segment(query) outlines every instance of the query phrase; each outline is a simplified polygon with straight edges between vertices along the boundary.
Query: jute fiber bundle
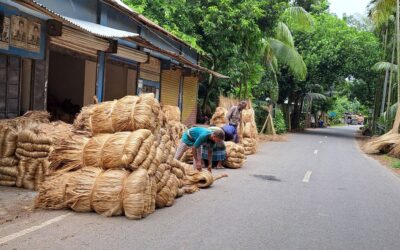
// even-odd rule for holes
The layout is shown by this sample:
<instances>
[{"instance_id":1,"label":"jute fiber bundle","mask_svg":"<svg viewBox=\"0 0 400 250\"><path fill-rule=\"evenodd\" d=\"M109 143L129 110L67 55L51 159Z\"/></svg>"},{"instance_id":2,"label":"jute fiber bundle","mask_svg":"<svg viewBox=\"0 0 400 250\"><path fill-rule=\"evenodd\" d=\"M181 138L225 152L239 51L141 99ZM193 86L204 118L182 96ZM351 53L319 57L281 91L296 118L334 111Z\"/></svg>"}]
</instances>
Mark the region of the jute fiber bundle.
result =
<instances>
[{"instance_id":1,"label":"jute fiber bundle","mask_svg":"<svg viewBox=\"0 0 400 250\"><path fill-rule=\"evenodd\" d=\"M386 153L390 152L400 141L400 134L389 133L384 135L383 135L372 140L364 145L364 151L369 154L373 154ZM397 149L392 152L393 155L397 155Z\"/></svg>"},{"instance_id":2,"label":"jute fiber bundle","mask_svg":"<svg viewBox=\"0 0 400 250\"><path fill-rule=\"evenodd\" d=\"M189 164L193 163L193 153L192 149L190 149L186 151L182 156L180 160L181 161Z\"/></svg>"},{"instance_id":3,"label":"jute fiber bundle","mask_svg":"<svg viewBox=\"0 0 400 250\"><path fill-rule=\"evenodd\" d=\"M118 100L101 103L83 108L74 123L74 127L79 130L89 131L95 135L101 133L112 133L122 131L134 131L140 129L147 129L154 131L159 123L160 103L154 98L154 94L150 93L151 94L144 94L140 96L126 96Z\"/></svg>"},{"instance_id":4,"label":"jute fiber bundle","mask_svg":"<svg viewBox=\"0 0 400 250\"><path fill-rule=\"evenodd\" d=\"M65 141L58 147L54 150L49 159L52 162L51 167L54 169L61 169L70 170L85 167L94 167L106 169L120 168L124 168L132 170L136 169L145 161L149 154L154 141L154 137L150 130L140 129L133 132L120 132L113 134L100 134L90 138L79 136L72 137L70 141Z\"/></svg>"},{"instance_id":5,"label":"jute fiber bundle","mask_svg":"<svg viewBox=\"0 0 400 250\"><path fill-rule=\"evenodd\" d=\"M240 141L244 148L246 156L247 155L255 154L257 149L258 136L257 127L255 121L255 115L254 110L253 108L249 108L242 111L242 121L239 127L238 132L240 139Z\"/></svg>"},{"instance_id":6,"label":"jute fiber bundle","mask_svg":"<svg viewBox=\"0 0 400 250\"><path fill-rule=\"evenodd\" d=\"M26 189L37 190L42 182L45 180L45 176L48 175L49 163L46 159L30 159L26 158L19 161L18 168L17 166L16 186L26 188Z\"/></svg>"},{"instance_id":7,"label":"jute fiber bundle","mask_svg":"<svg viewBox=\"0 0 400 250\"><path fill-rule=\"evenodd\" d=\"M226 150L226 159L223 163L224 166L228 168L232 168L234 169L241 168L243 165L246 159L245 151L243 146L239 144L237 144L233 142L225 142Z\"/></svg>"},{"instance_id":8,"label":"jute fiber bundle","mask_svg":"<svg viewBox=\"0 0 400 250\"><path fill-rule=\"evenodd\" d=\"M7 186L15 186L18 173L17 167L18 165L18 161L19 160L14 157L9 157L5 158L0 158L0 185Z\"/></svg>"},{"instance_id":9,"label":"jute fiber bundle","mask_svg":"<svg viewBox=\"0 0 400 250\"><path fill-rule=\"evenodd\" d=\"M187 127L183 124L179 122L168 122L166 125L167 130L170 135L171 138L175 145L177 147L183 134L187 129Z\"/></svg>"},{"instance_id":10,"label":"jute fiber bundle","mask_svg":"<svg viewBox=\"0 0 400 250\"><path fill-rule=\"evenodd\" d=\"M85 167L73 172L69 172L51 177L42 184L39 190L39 194L34 205L39 208L59 209L67 207L78 212L88 212L93 211L106 216L115 216L125 214L125 216L131 219L141 219L154 211L154 202L152 202L151 183L146 170L142 169L138 169L132 172L120 169L114 169L104 170L93 167ZM51 199L50 193L56 197ZM66 180L63 179L66 173ZM53 184L53 188L49 187Z\"/></svg>"},{"instance_id":11,"label":"jute fiber bundle","mask_svg":"<svg viewBox=\"0 0 400 250\"><path fill-rule=\"evenodd\" d=\"M226 108L222 107L217 107L215 112L212 117L210 121L210 124L215 126L220 127L224 126L228 122L226 118L226 116L227 112L228 112Z\"/></svg>"},{"instance_id":12,"label":"jute fiber bundle","mask_svg":"<svg viewBox=\"0 0 400 250\"><path fill-rule=\"evenodd\" d=\"M181 113L179 107L170 105L163 105L162 107L162 111L163 111L167 122L180 122L181 120Z\"/></svg>"},{"instance_id":13,"label":"jute fiber bundle","mask_svg":"<svg viewBox=\"0 0 400 250\"><path fill-rule=\"evenodd\" d=\"M49 123L50 114L46 111L28 111L22 116L10 119L1 120L0 124L6 124L10 126L15 128L18 126L23 128L32 124Z\"/></svg>"},{"instance_id":14,"label":"jute fiber bundle","mask_svg":"<svg viewBox=\"0 0 400 250\"><path fill-rule=\"evenodd\" d=\"M17 141L17 131L11 126L6 123L1 123L0 126L0 158L10 157L14 155L15 153Z\"/></svg>"}]
</instances>

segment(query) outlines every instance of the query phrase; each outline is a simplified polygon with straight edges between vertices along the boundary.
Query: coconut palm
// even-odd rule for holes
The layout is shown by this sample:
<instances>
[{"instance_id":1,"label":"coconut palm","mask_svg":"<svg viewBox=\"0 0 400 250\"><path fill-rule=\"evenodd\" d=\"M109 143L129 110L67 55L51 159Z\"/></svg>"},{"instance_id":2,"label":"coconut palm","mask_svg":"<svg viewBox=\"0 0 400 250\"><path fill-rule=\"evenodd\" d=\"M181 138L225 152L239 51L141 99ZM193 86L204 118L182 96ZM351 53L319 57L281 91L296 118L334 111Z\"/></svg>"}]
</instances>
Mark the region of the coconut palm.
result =
<instances>
[{"instance_id":1,"label":"coconut palm","mask_svg":"<svg viewBox=\"0 0 400 250\"><path fill-rule=\"evenodd\" d=\"M272 105L277 101L279 89L277 77L277 73L279 69L278 64L286 65L294 76L301 80L305 80L307 73L307 67L302 57L295 48L292 34L287 24L283 20L277 24L274 37L269 37L263 40L264 45L263 52L264 63L271 76L272 84L270 84L269 88L271 103L267 109L269 114L268 115L265 125L269 127L273 126L273 122L271 114L272 112ZM283 15L283 19L287 21L287 23L292 24L294 28L298 29L307 30L311 28L313 24L313 21L311 15L301 7L289 7ZM275 131L272 127L266 131Z\"/></svg>"},{"instance_id":2,"label":"coconut palm","mask_svg":"<svg viewBox=\"0 0 400 250\"><path fill-rule=\"evenodd\" d=\"M396 50L397 72L399 72L400 62L400 20L399 22L400 14L400 10L399 8L400 0L372 0L370 4L371 6L371 17L375 24L379 25L389 20L394 11L396 13L395 32ZM400 125L400 105L398 105L395 119L390 133L398 134ZM400 102L400 87L397 87L397 102ZM400 74L397 74L397 86L400 86L400 78ZM389 87L389 93L391 92Z\"/></svg>"}]
</instances>

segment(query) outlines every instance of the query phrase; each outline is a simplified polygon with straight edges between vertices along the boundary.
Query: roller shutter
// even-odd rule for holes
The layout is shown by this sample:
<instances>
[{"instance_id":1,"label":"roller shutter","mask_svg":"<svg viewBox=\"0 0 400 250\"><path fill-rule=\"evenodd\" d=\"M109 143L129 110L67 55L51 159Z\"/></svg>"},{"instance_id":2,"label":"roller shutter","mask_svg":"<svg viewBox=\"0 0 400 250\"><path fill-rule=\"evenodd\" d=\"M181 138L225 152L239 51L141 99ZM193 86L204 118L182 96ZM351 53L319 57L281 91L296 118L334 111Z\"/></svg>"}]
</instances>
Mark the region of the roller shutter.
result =
<instances>
[{"instance_id":1,"label":"roller shutter","mask_svg":"<svg viewBox=\"0 0 400 250\"><path fill-rule=\"evenodd\" d=\"M164 70L162 71L161 82L161 102L166 105L169 105L178 106L179 96L179 87L181 75L181 70L177 69L175 70Z\"/></svg>"},{"instance_id":2,"label":"roller shutter","mask_svg":"<svg viewBox=\"0 0 400 250\"><path fill-rule=\"evenodd\" d=\"M50 36L50 43L55 45L69 49L81 53L91 56L97 56L97 51L107 51L109 48L109 43L107 40L99 38L93 35L77 30L64 26L62 32L62 36Z\"/></svg>"},{"instance_id":3,"label":"roller shutter","mask_svg":"<svg viewBox=\"0 0 400 250\"><path fill-rule=\"evenodd\" d=\"M197 107L198 85L198 78L196 77L184 77L183 90L183 99L182 122L187 125L191 125L196 123L197 111Z\"/></svg>"},{"instance_id":4,"label":"roller shutter","mask_svg":"<svg viewBox=\"0 0 400 250\"><path fill-rule=\"evenodd\" d=\"M161 62L160 61L159 59L152 57L150 57L148 62L140 64L140 78L146 80L147 80L159 83L160 81Z\"/></svg>"}]
</instances>

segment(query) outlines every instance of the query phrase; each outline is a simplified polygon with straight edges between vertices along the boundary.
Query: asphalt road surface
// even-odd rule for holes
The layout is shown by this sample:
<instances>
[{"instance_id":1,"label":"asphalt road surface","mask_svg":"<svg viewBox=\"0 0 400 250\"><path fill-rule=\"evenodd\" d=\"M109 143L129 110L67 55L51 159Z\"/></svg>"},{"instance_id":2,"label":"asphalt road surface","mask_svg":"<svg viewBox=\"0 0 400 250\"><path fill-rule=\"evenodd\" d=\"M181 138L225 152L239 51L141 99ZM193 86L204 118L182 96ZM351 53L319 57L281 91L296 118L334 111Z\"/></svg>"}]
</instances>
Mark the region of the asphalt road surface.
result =
<instances>
[{"instance_id":1,"label":"asphalt road surface","mask_svg":"<svg viewBox=\"0 0 400 250\"><path fill-rule=\"evenodd\" d=\"M158 210L147 218L139 221L132 221L122 217L107 218L93 213L81 214L65 211L39 211L26 218L22 218L0 226L0 249L213 249L400 249L400 178L374 160L362 154L358 148L354 136L357 127L317 129L304 133L291 135L287 142L266 143L261 145L257 154L250 156L244 168L237 170L222 170L230 176L217 182L209 189L179 198L173 207Z\"/></svg>"}]
</instances>

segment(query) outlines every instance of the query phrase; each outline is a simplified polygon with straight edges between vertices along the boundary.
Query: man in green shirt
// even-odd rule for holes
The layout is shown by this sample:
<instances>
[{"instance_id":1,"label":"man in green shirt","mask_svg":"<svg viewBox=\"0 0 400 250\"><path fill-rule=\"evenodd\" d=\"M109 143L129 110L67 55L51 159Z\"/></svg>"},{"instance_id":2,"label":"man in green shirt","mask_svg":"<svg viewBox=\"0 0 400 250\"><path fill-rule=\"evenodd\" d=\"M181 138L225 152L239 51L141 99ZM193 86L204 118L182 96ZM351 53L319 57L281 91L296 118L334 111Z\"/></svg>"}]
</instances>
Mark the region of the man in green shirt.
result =
<instances>
[{"instance_id":1,"label":"man in green shirt","mask_svg":"<svg viewBox=\"0 0 400 250\"><path fill-rule=\"evenodd\" d=\"M195 167L200 171L202 167L201 154L201 145L208 145L208 154L210 159L208 169L211 173L211 166L212 150L215 146L215 143L218 143L224 141L225 135L223 130L218 130L212 131L209 129L201 127L194 127L189 129L184 132L180 143L177 148L176 153L174 159L180 159L185 152L190 148L192 148L193 154L193 162Z\"/></svg>"}]
</instances>

